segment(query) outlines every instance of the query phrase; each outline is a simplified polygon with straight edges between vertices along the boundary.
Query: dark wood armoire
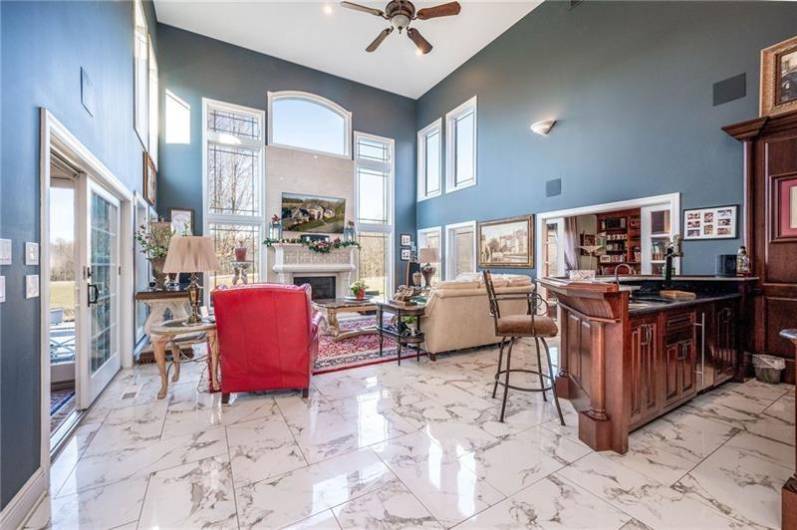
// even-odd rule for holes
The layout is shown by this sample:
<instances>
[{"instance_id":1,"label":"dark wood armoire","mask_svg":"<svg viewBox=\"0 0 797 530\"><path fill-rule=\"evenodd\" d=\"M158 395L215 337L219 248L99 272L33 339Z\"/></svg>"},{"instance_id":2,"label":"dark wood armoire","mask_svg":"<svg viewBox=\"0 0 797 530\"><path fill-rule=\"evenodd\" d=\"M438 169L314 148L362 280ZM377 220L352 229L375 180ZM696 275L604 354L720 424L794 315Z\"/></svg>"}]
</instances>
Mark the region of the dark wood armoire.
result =
<instances>
[{"instance_id":1,"label":"dark wood armoire","mask_svg":"<svg viewBox=\"0 0 797 530\"><path fill-rule=\"evenodd\" d=\"M744 144L744 189L746 210L745 215L744 239L750 254L754 275L759 278L754 291L752 316L746 347L751 353L768 353L783 357L788 361L783 379L794 384L794 348L788 340L780 336L780 330L797 327L797 209L797 124L797 111L774 116L763 117L724 127L726 132Z\"/></svg>"}]
</instances>

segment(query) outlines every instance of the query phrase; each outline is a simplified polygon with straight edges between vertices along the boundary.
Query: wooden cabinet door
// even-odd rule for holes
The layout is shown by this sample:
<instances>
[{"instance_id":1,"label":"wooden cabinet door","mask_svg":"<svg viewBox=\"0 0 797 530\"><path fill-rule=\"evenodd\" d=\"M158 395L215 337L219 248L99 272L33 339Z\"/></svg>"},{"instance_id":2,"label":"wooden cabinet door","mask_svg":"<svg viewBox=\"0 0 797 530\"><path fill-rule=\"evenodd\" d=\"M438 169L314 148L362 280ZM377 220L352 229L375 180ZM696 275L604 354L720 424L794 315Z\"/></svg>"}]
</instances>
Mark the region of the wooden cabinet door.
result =
<instances>
[{"instance_id":1,"label":"wooden cabinet door","mask_svg":"<svg viewBox=\"0 0 797 530\"><path fill-rule=\"evenodd\" d=\"M664 345L662 360L662 369L659 376L659 383L661 387L661 399L663 408L673 406L689 398L697 392L695 326L695 311L670 314L665 314Z\"/></svg>"},{"instance_id":2,"label":"wooden cabinet door","mask_svg":"<svg viewBox=\"0 0 797 530\"><path fill-rule=\"evenodd\" d=\"M631 324L631 411L630 424L631 428L644 423L657 414L658 406L658 394L656 381L659 352L658 343L659 338L657 316L633 320Z\"/></svg>"}]
</instances>

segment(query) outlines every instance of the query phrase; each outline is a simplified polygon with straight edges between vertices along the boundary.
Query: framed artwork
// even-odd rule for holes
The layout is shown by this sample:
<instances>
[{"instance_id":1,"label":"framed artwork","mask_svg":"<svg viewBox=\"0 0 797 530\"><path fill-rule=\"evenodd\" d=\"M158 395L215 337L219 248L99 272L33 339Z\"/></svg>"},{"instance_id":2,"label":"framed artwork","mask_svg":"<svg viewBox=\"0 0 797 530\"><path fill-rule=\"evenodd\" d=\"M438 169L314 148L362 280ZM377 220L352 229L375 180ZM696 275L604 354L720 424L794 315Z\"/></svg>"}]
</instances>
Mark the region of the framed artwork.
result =
<instances>
[{"instance_id":1,"label":"framed artwork","mask_svg":"<svg viewBox=\"0 0 797 530\"><path fill-rule=\"evenodd\" d=\"M401 250L400 257L401 261L410 261L412 256L412 254L411 249L407 248L402 248Z\"/></svg>"},{"instance_id":2,"label":"framed artwork","mask_svg":"<svg viewBox=\"0 0 797 530\"><path fill-rule=\"evenodd\" d=\"M683 226L685 231L684 240L732 239L737 238L738 214L738 205L727 205L714 207L684 210L684 219Z\"/></svg>"},{"instance_id":3,"label":"framed artwork","mask_svg":"<svg viewBox=\"0 0 797 530\"><path fill-rule=\"evenodd\" d=\"M477 228L479 247L479 268L534 268L534 214L498 220L479 222Z\"/></svg>"},{"instance_id":4,"label":"framed artwork","mask_svg":"<svg viewBox=\"0 0 797 530\"><path fill-rule=\"evenodd\" d=\"M155 165L148 153L144 151L143 155L144 159L143 168L144 166L144 180L143 184L144 196L149 203L154 206L157 200L157 170Z\"/></svg>"},{"instance_id":5,"label":"framed artwork","mask_svg":"<svg viewBox=\"0 0 797 530\"><path fill-rule=\"evenodd\" d=\"M194 223L194 210L186 208L172 208L170 211L170 219L172 232L178 235L193 235Z\"/></svg>"},{"instance_id":6,"label":"framed artwork","mask_svg":"<svg viewBox=\"0 0 797 530\"><path fill-rule=\"evenodd\" d=\"M410 234L409 234L404 233L400 234L400 245L403 246L411 246L412 244L412 235Z\"/></svg>"},{"instance_id":7,"label":"framed artwork","mask_svg":"<svg viewBox=\"0 0 797 530\"><path fill-rule=\"evenodd\" d=\"M781 177L773 179L773 190L774 196L772 201L774 212L773 234L774 234L773 242L784 239L793 239L797 238L797 176L792 175L785 177Z\"/></svg>"},{"instance_id":8,"label":"framed artwork","mask_svg":"<svg viewBox=\"0 0 797 530\"><path fill-rule=\"evenodd\" d=\"M775 115L797 109L797 36L762 50L761 55L760 96L760 116L766 116Z\"/></svg>"},{"instance_id":9,"label":"framed artwork","mask_svg":"<svg viewBox=\"0 0 797 530\"><path fill-rule=\"evenodd\" d=\"M34 242L25 242L25 265L30 266L34 266L39 265L39 244Z\"/></svg>"}]
</instances>

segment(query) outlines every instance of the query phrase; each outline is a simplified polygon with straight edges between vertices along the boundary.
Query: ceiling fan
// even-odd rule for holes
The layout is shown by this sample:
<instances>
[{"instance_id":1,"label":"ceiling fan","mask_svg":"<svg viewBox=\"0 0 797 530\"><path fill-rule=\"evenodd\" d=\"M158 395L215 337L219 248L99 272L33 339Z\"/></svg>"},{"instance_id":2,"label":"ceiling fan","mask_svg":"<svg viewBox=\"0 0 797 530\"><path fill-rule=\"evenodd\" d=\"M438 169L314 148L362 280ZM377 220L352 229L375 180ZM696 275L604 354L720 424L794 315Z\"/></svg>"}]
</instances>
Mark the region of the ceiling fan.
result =
<instances>
[{"instance_id":1,"label":"ceiling fan","mask_svg":"<svg viewBox=\"0 0 797 530\"><path fill-rule=\"evenodd\" d=\"M416 11L415 6L408 0L391 0L386 6L384 10L369 7L343 0L340 5L347 8L371 14L390 21L391 26L383 30L370 44L366 49L367 52L374 52L385 39L389 35L396 29L400 33L406 28L407 36L413 41L420 53L425 54L429 53L433 47L420 33L417 29L409 27L410 23L415 19L424 20L440 17L459 15L461 8L460 4L456 1L428 8L423 8Z\"/></svg>"}]
</instances>

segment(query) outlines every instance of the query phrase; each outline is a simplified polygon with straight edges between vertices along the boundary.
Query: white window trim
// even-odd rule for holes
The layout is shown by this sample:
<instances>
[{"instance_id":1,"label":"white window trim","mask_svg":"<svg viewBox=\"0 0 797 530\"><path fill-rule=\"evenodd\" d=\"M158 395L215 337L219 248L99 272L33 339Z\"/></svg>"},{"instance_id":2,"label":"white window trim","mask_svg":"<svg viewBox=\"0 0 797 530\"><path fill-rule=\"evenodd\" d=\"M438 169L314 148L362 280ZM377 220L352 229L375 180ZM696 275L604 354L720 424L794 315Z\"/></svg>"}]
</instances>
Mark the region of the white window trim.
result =
<instances>
[{"instance_id":1,"label":"white window trim","mask_svg":"<svg viewBox=\"0 0 797 530\"><path fill-rule=\"evenodd\" d=\"M446 129L445 133L446 153L446 193L450 193L471 187L477 184L478 121L477 102L477 96L474 96L446 114ZM473 180L464 183L455 184L455 169L456 145L455 122L462 115L472 111L474 117L473 121L474 125L473 136Z\"/></svg>"},{"instance_id":2,"label":"white window trim","mask_svg":"<svg viewBox=\"0 0 797 530\"><path fill-rule=\"evenodd\" d=\"M164 121L164 142L168 145L189 145L191 142L191 106L188 102L168 89L164 91L164 103L163 107ZM188 116L187 139L179 141L169 137L170 124L166 115L168 108L169 100L182 107L187 112Z\"/></svg>"},{"instance_id":3,"label":"white window trim","mask_svg":"<svg viewBox=\"0 0 797 530\"><path fill-rule=\"evenodd\" d=\"M265 238L267 218L266 209L265 154L265 144L263 140L263 126L265 122L265 114L262 110L202 97L202 141L201 145L202 157L202 235L209 235L209 224L231 224L255 226L259 227L259 235L256 244L260 244ZM240 146L258 150L260 177L259 188L260 216L246 216L209 214L209 208L207 190L208 185L207 174L207 143L211 141L220 143L218 133L209 132L207 128L207 119L209 107L219 108L235 112L244 112L257 115L260 122L261 138L251 140L241 139ZM267 254L261 247L258 252L258 272L263 279L267 273ZM204 305L209 306L210 289L203 289ZM202 284L209 286L209 274L205 273Z\"/></svg>"},{"instance_id":4,"label":"white window trim","mask_svg":"<svg viewBox=\"0 0 797 530\"><path fill-rule=\"evenodd\" d=\"M354 156L354 186L355 190L354 199L354 215L357 233L363 232L382 233L388 234L388 255L386 259L387 279L387 287L390 292L395 291L395 251L394 247L395 237L395 223L394 219L395 209L395 139L354 131L354 138L355 151ZM386 164L368 160L359 160L359 153L358 142L360 138L383 142L389 145L390 155L387 189L387 223L360 223L358 218L359 180L357 173L358 166L378 170L382 170Z\"/></svg>"},{"instance_id":5,"label":"white window trim","mask_svg":"<svg viewBox=\"0 0 797 530\"><path fill-rule=\"evenodd\" d=\"M443 141L442 118L439 118L417 132L417 176L416 180L417 194L417 201L419 202L440 196L442 194L443 184L442 180L443 170ZM441 138L438 156L438 177L440 181L438 183L438 190L429 194L425 194L426 184L426 175L427 171L426 162L426 143L425 138L434 131L437 131Z\"/></svg>"},{"instance_id":6,"label":"white window trim","mask_svg":"<svg viewBox=\"0 0 797 530\"><path fill-rule=\"evenodd\" d=\"M454 280L457 276L456 272L453 268L456 264L455 260L449 258L453 251L453 247L455 238L451 237L451 232L460 228L472 228L474 236L473 239L473 255L474 257L473 270L468 272L476 272L478 259L477 250L477 245L476 220L450 224L445 225L445 256L444 265L445 275L444 279L449 279Z\"/></svg>"},{"instance_id":7,"label":"white window trim","mask_svg":"<svg viewBox=\"0 0 797 530\"><path fill-rule=\"evenodd\" d=\"M421 236L425 236L429 234L435 234L438 236L440 243L439 254L439 270L438 268L440 282L445 279L445 252L443 228L440 225L436 226L419 229L417 229L415 241L418 253L422 247L420 244Z\"/></svg>"},{"instance_id":8,"label":"white window trim","mask_svg":"<svg viewBox=\"0 0 797 530\"><path fill-rule=\"evenodd\" d=\"M268 105L267 122L267 145L290 149L316 154L346 159L352 159L352 144L353 140L352 119L352 113L335 102L319 95L303 91L287 90L288 91L267 92ZM273 103L281 99L303 99L324 106L343 117L345 129L344 150L344 154L339 154L307 148L277 143L273 142Z\"/></svg>"}]
</instances>

